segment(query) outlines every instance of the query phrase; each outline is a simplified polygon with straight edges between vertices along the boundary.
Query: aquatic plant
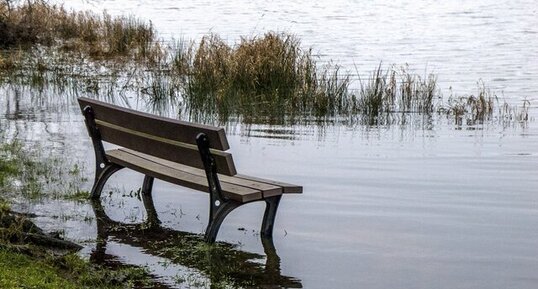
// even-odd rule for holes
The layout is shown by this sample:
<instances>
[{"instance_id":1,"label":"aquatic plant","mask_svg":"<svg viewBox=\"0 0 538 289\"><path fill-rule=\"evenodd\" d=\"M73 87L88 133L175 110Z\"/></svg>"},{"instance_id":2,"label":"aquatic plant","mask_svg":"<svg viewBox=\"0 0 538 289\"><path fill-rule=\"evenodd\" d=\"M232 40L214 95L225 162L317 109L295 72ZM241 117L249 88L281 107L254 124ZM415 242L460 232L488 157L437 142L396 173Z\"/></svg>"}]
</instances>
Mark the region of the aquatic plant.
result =
<instances>
[{"instance_id":1,"label":"aquatic plant","mask_svg":"<svg viewBox=\"0 0 538 289\"><path fill-rule=\"evenodd\" d=\"M360 85L359 97L356 106L359 112L366 115L377 116L381 113L389 110L392 105L394 98L394 90L392 85L392 81L387 84L387 78L388 74L383 74L381 66L374 70L370 77L368 82L363 82L359 77ZM390 87L386 86L390 84Z\"/></svg>"},{"instance_id":2,"label":"aquatic plant","mask_svg":"<svg viewBox=\"0 0 538 289\"><path fill-rule=\"evenodd\" d=\"M367 81L363 81L359 78L360 85L359 96L357 99L357 110L364 114L372 116L377 116L383 113L412 113L431 114L434 109L434 100L442 97L437 87L437 79L435 75L430 74L425 77L409 72L407 65L399 69L392 66L384 71L381 64L371 73Z\"/></svg>"},{"instance_id":3,"label":"aquatic plant","mask_svg":"<svg viewBox=\"0 0 538 289\"><path fill-rule=\"evenodd\" d=\"M491 119L494 112L495 103L499 103L499 98L488 89L482 81L478 81L478 90L476 95L472 94L459 96L451 95L448 99L448 103L445 105L441 104L437 109L438 113L445 114L448 116L452 116L457 124L463 124L465 119L465 123L470 124L482 123L487 120ZM504 113L500 111L499 118L506 117L512 112L507 110ZM506 102L505 106L510 107Z\"/></svg>"},{"instance_id":4,"label":"aquatic plant","mask_svg":"<svg viewBox=\"0 0 538 289\"><path fill-rule=\"evenodd\" d=\"M476 95L451 96L444 102L434 74L418 74L411 71L407 65L402 67L378 65L365 79L358 77L358 90L354 87L349 73L336 64L319 65L311 49L304 49L296 36L284 33L271 32L261 35L241 38L238 43L230 44L217 35L211 34L196 42L182 40L166 45L157 40L152 25L133 17L113 17L105 13L98 15L88 12L75 12L37 0L25 1L0 1L0 47L9 48L0 54L0 82L30 86L42 93L49 87L61 94L83 95L110 99L123 98L128 92L146 100L151 107L160 111L176 104L185 119L201 122L226 122L230 117L245 122L281 123L313 120L319 123L333 119L359 119L361 123L373 125L396 119L387 115L419 114L430 116L435 112L460 122L465 118L470 122L479 122L490 119L494 113L505 114L499 117L507 120L526 119L527 104L519 111L507 104L500 104L483 85Z\"/></svg>"},{"instance_id":5,"label":"aquatic plant","mask_svg":"<svg viewBox=\"0 0 538 289\"><path fill-rule=\"evenodd\" d=\"M173 70L182 81L183 96L190 109L207 111L225 115L299 115L311 114L316 115L336 114L346 96L349 82L348 77L340 78L337 66L330 66L320 69L314 60L311 50L303 50L300 46L300 41L293 35L271 32L260 37L244 38L235 46L228 45L221 38L214 34L204 37L198 45L194 44L188 49L179 49L176 54Z\"/></svg>"},{"instance_id":6,"label":"aquatic plant","mask_svg":"<svg viewBox=\"0 0 538 289\"><path fill-rule=\"evenodd\" d=\"M57 45L64 51L76 51L96 58L124 56L133 56L137 59L144 59L150 57L154 47L157 51L155 33L151 23L146 23L134 17L113 17L105 12L102 16L89 12L82 12L68 11L61 6L53 5L41 0L29 0L15 5L9 1L0 1L0 48L19 48L28 49L38 45L50 46Z\"/></svg>"}]
</instances>

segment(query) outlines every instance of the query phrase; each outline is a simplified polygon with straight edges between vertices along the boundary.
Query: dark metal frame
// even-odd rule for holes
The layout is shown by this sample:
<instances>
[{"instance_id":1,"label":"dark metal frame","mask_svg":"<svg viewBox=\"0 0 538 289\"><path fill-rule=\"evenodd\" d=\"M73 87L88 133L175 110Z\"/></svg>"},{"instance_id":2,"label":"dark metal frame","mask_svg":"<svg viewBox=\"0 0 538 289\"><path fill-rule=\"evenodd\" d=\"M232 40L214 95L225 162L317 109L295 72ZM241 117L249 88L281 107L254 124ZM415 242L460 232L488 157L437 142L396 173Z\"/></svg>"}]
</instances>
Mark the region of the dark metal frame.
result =
<instances>
[{"instance_id":1,"label":"dark metal frame","mask_svg":"<svg viewBox=\"0 0 538 289\"><path fill-rule=\"evenodd\" d=\"M91 199L99 199L104 185L111 175L124 167L110 162L107 158L103 145L101 135L95 121L95 115L92 106L86 106L83 110L86 126L94 147L96 166L94 184L91 191Z\"/></svg>"},{"instance_id":2,"label":"dark metal frame","mask_svg":"<svg viewBox=\"0 0 538 289\"><path fill-rule=\"evenodd\" d=\"M210 198L209 220L205 233L205 241L209 243L215 242L220 226L228 214L238 207L251 202L240 202L230 199L223 195L217 172L216 162L210 150L210 145L208 136L203 133L199 133L196 138L197 144L204 167L208 183ZM91 106L86 106L83 110L86 126L94 147L96 166L94 184L91 191L91 197L94 201L99 199L104 185L111 175L124 167L109 161L106 156L102 141L101 135L95 121L95 115ZM262 240L271 240L276 214L281 197L281 195L265 198L266 206L261 228L261 236ZM142 189L142 195L144 206L146 209L149 224L154 225L160 224L154 205L152 197L153 177L146 175L143 182Z\"/></svg>"},{"instance_id":3,"label":"dark metal frame","mask_svg":"<svg viewBox=\"0 0 538 289\"><path fill-rule=\"evenodd\" d=\"M210 197L210 205L209 220L205 235L205 240L210 243L214 242L218 233L219 228L227 215L236 208L249 202L242 203L228 198L223 195L218 177L216 163L214 158L211 153L209 139L205 133L199 133L196 138L197 144L207 177ZM281 195L265 198L266 206L261 229L261 237L264 239L272 239L272 235L276 214L281 197Z\"/></svg>"}]
</instances>

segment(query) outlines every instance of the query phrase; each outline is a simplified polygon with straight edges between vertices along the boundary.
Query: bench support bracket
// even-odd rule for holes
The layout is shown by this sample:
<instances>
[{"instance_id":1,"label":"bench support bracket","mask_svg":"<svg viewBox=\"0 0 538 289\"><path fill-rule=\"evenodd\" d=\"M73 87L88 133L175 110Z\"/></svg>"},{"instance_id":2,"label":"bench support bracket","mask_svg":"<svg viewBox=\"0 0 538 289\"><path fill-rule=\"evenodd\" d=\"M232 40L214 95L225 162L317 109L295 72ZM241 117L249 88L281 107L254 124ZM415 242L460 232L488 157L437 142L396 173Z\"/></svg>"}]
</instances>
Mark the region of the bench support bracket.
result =
<instances>
[{"instance_id":1,"label":"bench support bracket","mask_svg":"<svg viewBox=\"0 0 538 289\"><path fill-rule=\"evenodd\" d=\"M92 140L95 156L96 165L95 174L94 184L91 191L91 199L98 199L102 191L104 185L110 176L117 171L123 168L122 166L109 162L106 156L102 141L101 135L95 121L95 115L93 110L91 106L87 106L83 109L83 113L85 118L85 123L90 136Z\"/></svg>"},{"instance_id":2,"label":"bench support bracket","mask_svg":"<svg viewBox=\"0 0 538 289\"><path fill-rule=\"evenodd\" d=\"M211 154L208 136L200 132L196 139L198 147L204 166L208 182L210 197L210 205L209 220L205 235L206 241L210 243L214 242L218 233L220 226L227 215L236 208L244 204L230 199L223 196L218 178L215 160ZM263 219L261 229L261 237L264 239L272 239L273 228L277 210L281 199L281 195L265 198L266 208Z\"/></svg>"},{"instance_id":3,"label":"bench support bracket","mask_svg":"<svg viewBox=\"0 0 538 289\"><path fill-rule=\"evenodd\" d=\"M234 201L223 196L217 173L216 162L210 151L209 139L205 133L199 133L196 139L201 158L203 163L208 182L210 197L210 204L209 219L205 234L205 238L206 242L213 243L215 240L219 229L223 221L228 214L236 208L243 204L242 203Z\"/></svg>"},{"instance_id":4,"label":"bench support bracket","mask_svg":"<svg viewBox=\"0 0 538 289\"><path fill-rule=\"evenodd\" d=\"M223 203L219 207L211 206L210 213L210 218L206 229L205 236L205 241L209 243L214 243L221 225L227 215L236 208L243 204L241 203L229 200Z\"/></svg>"},{"instance_id":5,"label":"bench support bracket","mask_svg":"<svg viewBox=\"0 0 538 289\"><path fill-rule=\"evenodd\" d=\"M110 164L105 165L105 167L101 169L97 172L95 181L91 191L91 198L94 199L99 199L104 185L111 175L124 167L114 164L108 163Z\"/></svg>"}]
</instances>

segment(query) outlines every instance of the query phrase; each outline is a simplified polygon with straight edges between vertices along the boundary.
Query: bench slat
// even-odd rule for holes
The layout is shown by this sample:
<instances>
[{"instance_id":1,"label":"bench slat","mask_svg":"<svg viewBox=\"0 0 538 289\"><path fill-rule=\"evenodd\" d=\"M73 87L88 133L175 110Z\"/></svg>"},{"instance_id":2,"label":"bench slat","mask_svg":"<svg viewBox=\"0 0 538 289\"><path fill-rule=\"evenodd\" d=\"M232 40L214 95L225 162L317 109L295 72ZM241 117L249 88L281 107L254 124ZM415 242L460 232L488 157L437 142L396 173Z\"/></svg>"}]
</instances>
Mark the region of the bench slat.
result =
<instances>
[{"instance_id":1,"label":"bench slat","mask_svg":"<svg viewBox=\"0 0 538 289\"><path fill-rule=\"evenodd\" d=\"M284 192L282 186L266 183L268 182L260 182L252 179L238 178L234 176L228 176L220 174L217 176L222 184L224 182L251 188L256 190L260 190L263 194L263 198L280 195ZM140 157L166 166L178 170L184 171L188 173L205 177L205 171L203 170L169 161L164 159L155 157L150 155L144 154L127 149L123 148L118 149L124 151L128 153L135 154Z\"/></svg>"},{"instance_id":2,"label":"bench slat","mask_svg":"<svg viewBox=\"0 0 538 289\"><path fill-rule=\"evenodd\" d=\"M78 98L80 107L82 110L88 105L93 108L96 119L130 129L132 130L154 135L164 138L191 144L196 145L196 136L203 131L210 139L210 147L219 150L228 150L229 146L224 129L206 125L192 123L158 116L114 105L83 97Z\"/></svg>"},{"instance_id":3,"label":"bench slat","mask_svg":"<svg viewBox=\"0 0 538 289\"><path fill-rule=\"evenodd\" d=\"M278 181L275 181L261 178L244 175L240 174L236 174L233 178L239 178L252 181L260 182L273 185L282 187L283 189L283 193L288 194L301 194L303 191L303 187L301 186L291 184Z\"/></svg>"},{"instance_id":4,"label":"bench slat","mask_svg":"<svg viewBox=\"0 0 538 289\"><path fill-rule=\"evenodd\" d=\"M98 120L96 122L102 138L105 141L138 151L141 151L154 156L168 159L172 161L200 168L204 168L197 146L158 137L148 134L124 128ZM216 162L218 173L229 175L234 175L237 173L234 165L233 159L231 154L226 152L215 150L211 150Z\"/></svg>"},{"instance_id":5,"label":"bench slat","mask_svg":"<svg viewBox=\"0 0 538 289\"><path fill-rule=\"evenodd\" d=\"M182 186L201 191L208 192L208 187L206 175L197 175L172 168L167 166L144 158L120 149L114 149L106 152L108 158L113 162L140 172L147 175L172 183ZM241 202L248 202L263 199L262 192L254 189L226 182L221 182L221 188L224 195L234 200Z\"/></svg>"}]
</instances>

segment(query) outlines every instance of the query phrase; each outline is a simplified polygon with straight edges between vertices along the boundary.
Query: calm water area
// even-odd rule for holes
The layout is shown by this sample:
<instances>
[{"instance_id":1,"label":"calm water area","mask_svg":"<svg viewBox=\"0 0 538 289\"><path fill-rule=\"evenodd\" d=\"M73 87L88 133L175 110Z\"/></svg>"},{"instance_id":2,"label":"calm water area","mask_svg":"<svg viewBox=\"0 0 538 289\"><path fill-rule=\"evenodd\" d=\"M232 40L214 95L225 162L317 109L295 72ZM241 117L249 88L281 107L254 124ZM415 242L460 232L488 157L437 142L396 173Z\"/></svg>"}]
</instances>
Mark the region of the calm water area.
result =
<instances>
[{"instance_id":1,"label":"calm water area","mask_svg":"<svg viewBox=\"0 0 538 289\"><path fill-rule=\"evenodd\" d=\"M509 103L520 106L525 98L531 102L530 119L527 123L493 121L482 124L458 125L444 117L423 118L415 115L404 123L379 126L337 124L321 126L224 123L238 172L303 185L305 194L284 196L277 216L274 241L279 260L278 275L288 282L275 281L272 287L313 288L538 288L538 125L535 120L538 115L538 7L535 1L355 1L351 0L321 1L186 1L149 1L66 1L66 7L99 11L105 10L114 15L134 15L153 22L165 42L173 37L197 40L209 33L217 33L231 42L267 31L284 31L296 34L305 47L313 47L322 62L335 61L354 74L366 75L380 63L403 65L408 63L413 70L436 73L445 94L450 86L456 94L475 93L478 79ZM91 181L95 156L75 99L53 90L40 92L27 87L4 85L0 88L0 127L9 136L41 147L44 152L71 160L81 160ZM36 222L50 230L64 230L66 237L86 245L82 253L89 256L96 247L97 226L92 205L57 200L43 203L19 204L19 209L37 213ZM164 228L202 234L207 220L208 195L156 181L154 190L156 208ZM174 278L180 273L205 278L204 273L153 254L142 243L110 235L105 250L107 254L126 264L147 265L166 285L188 289L188 282L178 284ZM238 245L241 251L259 254L260 258L251 262L266 263L265 253L258 234L263 212L263 205L255 203L233 212L223 224L217 240ZM121 171L111 179L102 202L105 210L112 219L126 223L140 223L145 217L142 202L128 195L140 187L143 176L133 172ZM153 112L145 99L129 96L113 102L140 110ZM178 117L173 111L160 113Z\"/></svg>"}]
</instances>

